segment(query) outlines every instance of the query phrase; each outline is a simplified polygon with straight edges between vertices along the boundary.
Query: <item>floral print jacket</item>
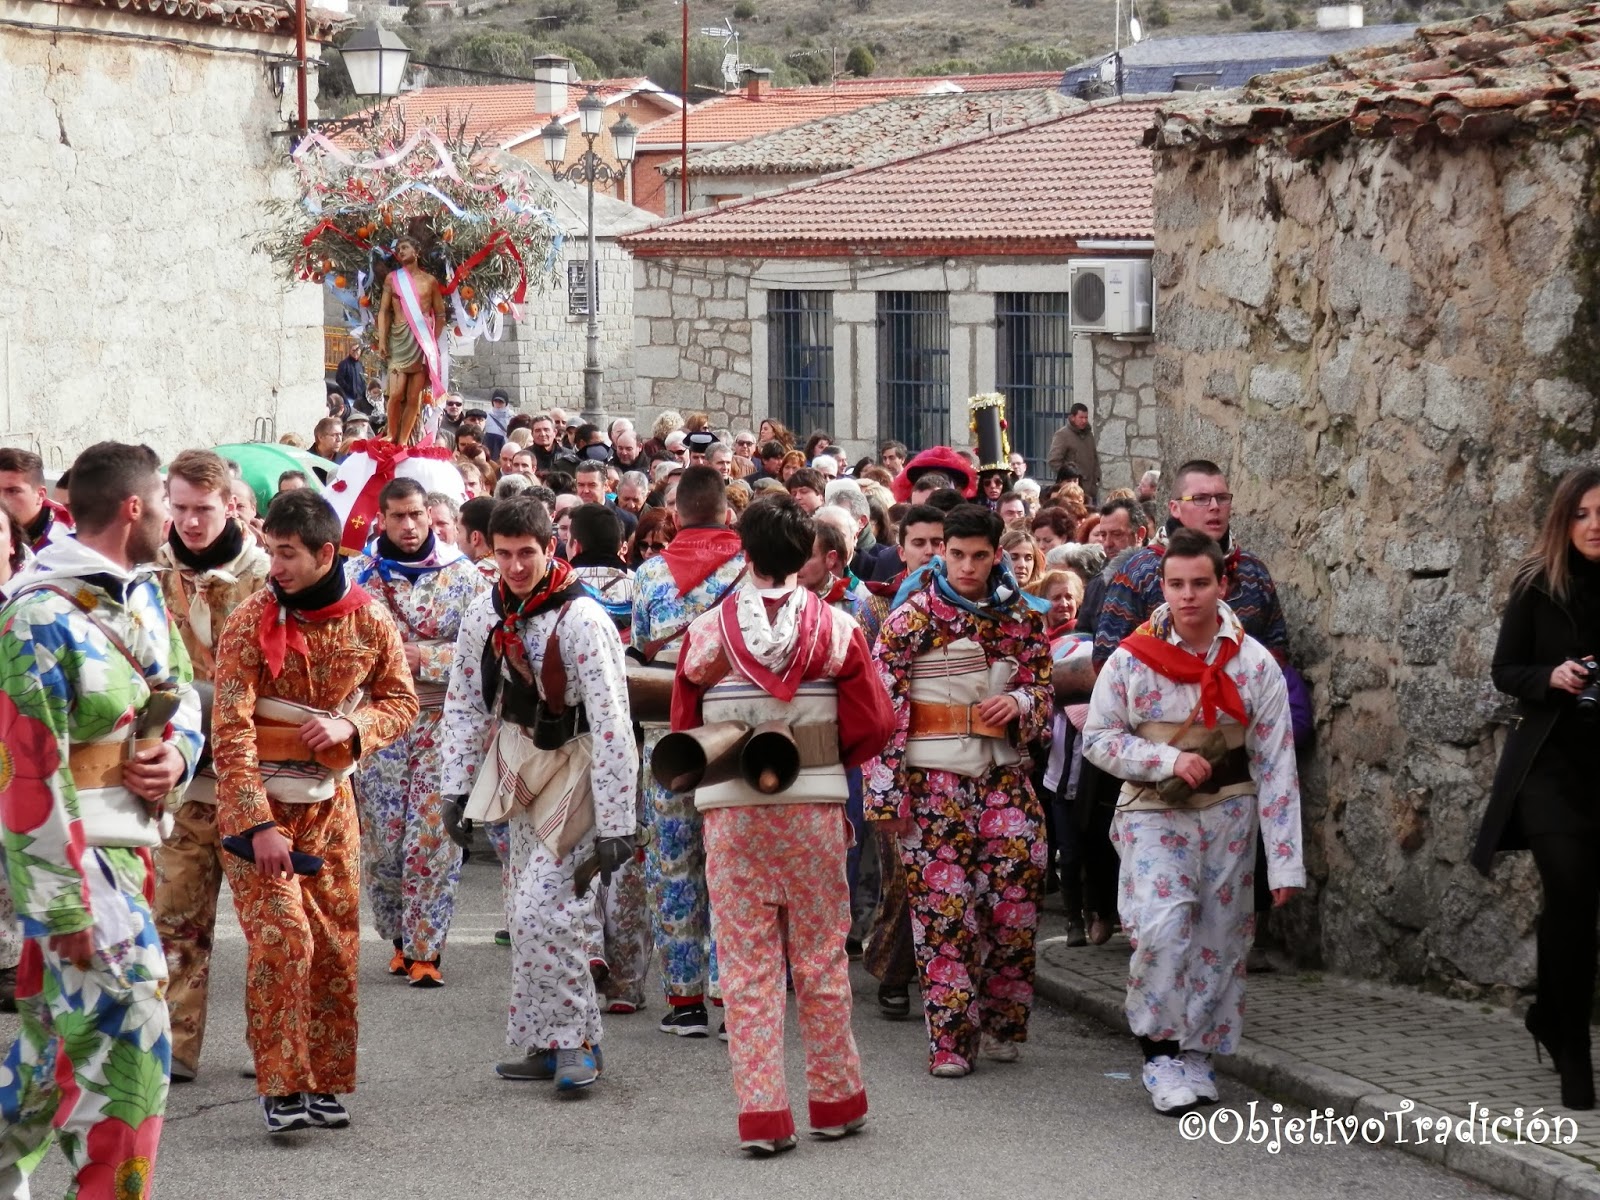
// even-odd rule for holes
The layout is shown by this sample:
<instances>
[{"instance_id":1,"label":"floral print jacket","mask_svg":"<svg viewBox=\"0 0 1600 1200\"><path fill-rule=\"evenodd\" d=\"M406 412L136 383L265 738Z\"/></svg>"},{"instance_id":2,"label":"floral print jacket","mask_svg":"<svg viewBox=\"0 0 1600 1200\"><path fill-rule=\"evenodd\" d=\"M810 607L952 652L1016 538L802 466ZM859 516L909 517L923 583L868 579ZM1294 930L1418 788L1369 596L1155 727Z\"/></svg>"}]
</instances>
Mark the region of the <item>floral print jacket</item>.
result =
<instances>
[{"instance_id":1,"label":"floral print jacket","mask_svg":"<svg viewBox=\"0 0 1600 1200\"><path fill-rule=\"evenodd\" d=\"M635 832L640 759L632 729L622 642L616 627L599 602L587 596L572 602L563 618L555 607L527 620L523 640L534 675L538 679L552 630L566 670L568 706L583 704L593 738L591 777L596 827L600 836L626 836ZM444 751L440 790L445 796L470 794L487 752L496 717L484 700L481 666L485 643L497 619L491 593L477 599L462 620L444 712L442 740Z\"/></svg>"},{"instance_id":2,"label":"floral print jacket","mask_svg":"<svg viewBox=\"0 0 1600 1200\"><path fill-rule=\"evenodd\" d=\"M366 553L352 558L347 567L348 577L371 594L393 615L405 642L417 644L420 661L414 675L418 685L432 685L432 708L437 711L450 674L462 617L476 598L488 592L491 582L461 554L438 567L416 573Z\"/></svg>"},{"instance_id":3,"label":"floral print jacket","mask_svg":"<svg viewBox=\"0 0 1600 1200\"><path fill-rule=\"evenodd\" d=\"M909 731L912 664L922 655L967 637L982 646L990 663L1009 658L1017 664L1018 672L1012 693L1021 707L1013 741L1020 745L1044 736L1050 729L1053 701L1051 652L1042 614L1022 605L1003 610L999 619L975 616L940 597L931 585L913 594L884 620L873 652L895 708L896 728L881 758L866 767L865 809L869 818L881 820L912 816L916 797L909 794L905 754Z\"/></svg>"},{"instance_id":4,"label":"floral print jacket","mask_svg":"<svg viewBox=\"0 0 1600 1200\"><path fill-rule=\"evenodd\" d=\"M136 720L155 684L178 684L181 704L166 733L192 772L202 750L200 702L191 686L192 669L177 628L169 621L159 586L149 569L129 572L69 538L42 550L35 568L13 580L14 599L0 614L0 817L4 824L4 864L25 936L35 938L79 932L95 925L84 872L85 841L68 754L71 745L107 740ZM96 619L115 632L140 663L141 675L78 605L90 607ZM29 578L40 576L78 598L79 604L48 590L25 590Z\"/></svg>"},{"instance_id":5,"label":"floral print jacket","mask_svg":"<svg viewBox=\"0 0 1600 1200\"><path fill-rule=\"evenodd\" d=\"M395 622L378 602L368 602L349 614L329 620L300 623L310 654L288 651L281 673L274 679L267 669L257 636L263 608L270 593L260 591L238 607L228 621L218 646L212 736L214 765L218 778L218 822L224 835L239 834L272 823L275 819L259 772L253 714L258 697L272 697L329 711L337 710L358 688L364 692L362 703L347 717L356 728L354 748L360 759L404 736L416 720L420 709ZM354 803L347 783L332 802Z\"/></svg>"},{"instance_id":6,"label":"floral print jacket","mask_svg":"<svg viewBox=\"0 0 1600 1200\"><path fill-rule=\"evenodd\" d=\"M1305 886L1298 779L1287 690L1281 668L1266 646L1247 634L1233 610L1223 602L1219 605L1220 627L1206 658L1213 661L1223 638L1238 642L1241 648L1225 669L1241 693L1249 717L1244 736L1252 777L1258 787L1257 802L1261 830L1268 852L1268 882L1273 889ZM1172 777L1180 750L1141 738L1135 730L1146 722L1183 723L1199 699L1199 684L1176 684L1119 647L1110 657L1095 684L1083 733L1084 757L1117 778L1138 782L1156 782ZM1168 607L1163 603L1137 631L1178 643Z\"/></svg>"}]
</instances>

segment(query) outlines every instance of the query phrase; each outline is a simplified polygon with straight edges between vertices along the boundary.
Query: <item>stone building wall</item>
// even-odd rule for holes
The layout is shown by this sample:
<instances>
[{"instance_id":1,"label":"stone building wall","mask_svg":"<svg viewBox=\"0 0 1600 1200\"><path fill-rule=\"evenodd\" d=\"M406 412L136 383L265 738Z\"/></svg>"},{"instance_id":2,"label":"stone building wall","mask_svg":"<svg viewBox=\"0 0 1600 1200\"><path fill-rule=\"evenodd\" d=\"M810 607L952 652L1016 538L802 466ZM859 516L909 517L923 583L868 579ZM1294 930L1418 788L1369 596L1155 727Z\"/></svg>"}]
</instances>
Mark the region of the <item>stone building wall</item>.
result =
<instances>
[{"instance_id":1,"label":"stone building wall","mask_svg":"<svg viewBox=\"0 0 1600 1200\"><path fill-rule=\"evenodd\" d=\"M565 265L551 288L542 294L529 293L521 323L509 323L500 341L478 340L470 354L452 357L452 387L475 396L484 397L497 386L511 393L513 407L534 412L560 406L572 417L582 409L584 364L586 353L586 316L570 314ZM634 396L633 291L633 259L611 239L597 240L597 272L599 279L600 362L602 367L602 403L609 417L632 414ZM583 262L587 251L582 236L568 236L563 249L565 260Z\"/></svg>"},{"instance_id":2,"label":"stone building wall","mask_svg":"<svg viewBox=\"0 0 1600 1200\"><path fill-rule=\"evenodd\" d=\"M263 201L292 191L286 140L269 134L287 124L260 58L212 50L220 45L290 54L293 39L106 10L37 3L9 6L20 18L67 27L178 38L198 46L0 28L0 94L7 98L6 120L0 123L0 236L6 285L0 292L0 442L37 447L53 468L65 465L86 445L104 437L146 442L162 452L250 439L258 417L306 435L323 412L321 302L315 286L286 284L257 245L266 222Z\"/></svg>"},{"instance_id":3,"label":"stone building wall","mask_svg":"<svg viewBox=\"0 0 1600 1200\"><path fill-rule=\"evenodd\" d=\"M1062 260L850 260L639 257L635 264L636 419L646 427L662 409L709 411L714 427L753 429L774 410L769 401L768 293L781 288L832 292L834 437L851 459L874 453L880 438L878 406L878 291L948 293L951 438L959 444L966 440L968 397L997 390L996 296L1003 292L1054 292L1066 289ZM1072 398L1089 404L1101 454L1103 477L1111 487L1130 485L1156 458L1152 345L1149 338L1117 339L1079 334L1072 341Z\"/></svg>"},{"instance_id":4,"label":"stone building wall","mask_svg":"<svg viewBox=\"0 0 1600 1200\"><path fill-rule=\"evenodd\" d=\"M1208 456L1229 469L1238 537L1271 565L1284 599L1296 661L1310 678L1319 732L1314 752L1302 757L1311 890L1283 923L1296 953L1345 972L1473 990L1530 986L1538 886L1527 855L1512 856L1486 881L1466 863L1502 744L1508 703L1491 687L1489 668L1508 581L1563 470L1594 458L1596 277L1592 142L1576 135L1563 141L1422 149L1366 140L1299 162L1268 146L1213 153L1165 149L1156 155L1156 387L1163 401L1158 442L1166 462Z\"/></svg>"}]
</instances>

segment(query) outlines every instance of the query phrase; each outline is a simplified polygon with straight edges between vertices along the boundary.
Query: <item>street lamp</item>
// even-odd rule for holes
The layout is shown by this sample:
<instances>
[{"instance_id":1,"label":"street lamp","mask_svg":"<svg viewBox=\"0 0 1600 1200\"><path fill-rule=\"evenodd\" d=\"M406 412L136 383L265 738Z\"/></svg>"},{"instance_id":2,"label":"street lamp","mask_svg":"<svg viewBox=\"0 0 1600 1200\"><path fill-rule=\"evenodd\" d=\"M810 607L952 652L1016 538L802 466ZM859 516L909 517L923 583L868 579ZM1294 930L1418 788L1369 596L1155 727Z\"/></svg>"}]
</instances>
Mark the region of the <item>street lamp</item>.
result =
<instances>
[{"instance_id":1,"label":"street lamp","mask_svg":"<svg viewBox=\"0 0 1600 1200\"><path fill-rule=\"evenodd\" d=\"M397 35L379 26L369 26L354 33L341 48L341 54L350 78L352 89L358 97L392 97L397 94L411 53L410 49Z\"/></svg>"},{"instance_id":2,"label":"street lamp","mask_svg":"<svg viewBox=\"0 0 1600 1200\"><path fill-rule=\"evenodd\" d=\"M587 186L586 345L584 383L583 422L603 428L606 422L600 403L602 373L599 358L598 298L594 204L596 183L609 184L621 182L634 157L638 129L624 114L610 129L617 168L598 157L593 146L600 135L605 105L591 85L578 106L579 131L588 145L583 155L569 167L564 167L568 135L564 126L554 117L541 132L544 153L554 179Z\"/></svg>"}]
</instances>

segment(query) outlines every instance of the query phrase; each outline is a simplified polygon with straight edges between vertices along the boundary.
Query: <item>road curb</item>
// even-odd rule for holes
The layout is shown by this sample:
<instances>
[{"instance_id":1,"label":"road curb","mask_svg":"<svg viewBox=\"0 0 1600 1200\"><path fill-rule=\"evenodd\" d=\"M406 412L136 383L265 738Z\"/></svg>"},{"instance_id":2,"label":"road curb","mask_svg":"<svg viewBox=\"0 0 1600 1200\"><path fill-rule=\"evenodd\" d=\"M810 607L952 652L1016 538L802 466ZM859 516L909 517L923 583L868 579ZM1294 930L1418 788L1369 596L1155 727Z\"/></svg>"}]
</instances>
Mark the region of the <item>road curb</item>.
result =
<instances>
[{"instance_id":1,"label":"road curb","mask_svg":"<svg viewBox=\"0 0 1600 1200\"><path fill-rule=\"evenodd\" d=\"M1243 1038L1235 1055L1215 1057L1216 1070L1266 1094L1318 1111L1331 1109L1336 1118L1353 1116L1363 1123L1373 1118L1386 1125L1393 1114L1404 1113L1406 1120L1457 1121L1465 1119L1392 1093L1371 1081L1334 1071ZM1581 1160L1541 1146L1458 1141L1453 1138L1443 1145L1414 1137L1392 1140L1385 1136L1382 1143L1528 1200L1600 1200L1600 1172ZM1036 993L1060 1007L1089 1016L1114 1029L1128 1029L1120 995L1100 983L1041 960L1036 971Z\"/></svg>"}]
</instances>

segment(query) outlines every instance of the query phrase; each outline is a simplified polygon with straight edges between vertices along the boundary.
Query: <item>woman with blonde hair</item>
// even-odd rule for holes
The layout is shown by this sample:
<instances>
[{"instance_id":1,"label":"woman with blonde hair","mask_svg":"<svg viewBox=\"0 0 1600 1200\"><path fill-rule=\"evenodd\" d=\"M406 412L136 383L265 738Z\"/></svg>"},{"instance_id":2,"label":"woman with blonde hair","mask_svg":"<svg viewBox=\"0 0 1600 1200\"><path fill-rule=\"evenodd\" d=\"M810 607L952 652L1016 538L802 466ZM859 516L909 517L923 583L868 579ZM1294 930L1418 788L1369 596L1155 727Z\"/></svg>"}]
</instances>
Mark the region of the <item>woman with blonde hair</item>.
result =
<instances>
[{"instance_id":1,"label":"woman with blonde hair","mask_svg":"<svg viewBox=\"0 0 1600 1200\"><path fill-rule=\"evenodd\" d=\"M1044 557L1032 535L1024 530L1009 530L1000 538L1000 549L1007 556L1018 586L1028 589L1031 581L1044 573Z\"/></svg>"},{"instance_id":2,"label":"woman with blonde hair","mask_svg":"<svg viewBox=\"0 0 1600 1200\"><path fill-rule=\"evenodd\" d=\"M1570 472L1558 485L1533 549L1514 574L1490 672L1496 688L1517 699L1517 719L1509 730L1471 862L1487 876L1499 851L1531 850L1543 887L1543 905L1537 925L1537 1002L1526 1012L1525 1027L1550 1054L1560 1075L1561 1104L1570 1109L1592 1109L1595 1099L1590 1046L1590 1021L1596 983L1596 924L1600 911L1600 807L1594 803L1593 764L1600 672L1594 656L1600 652L1600 468L1586 467Z\"/></svg>"}]
</instances>

